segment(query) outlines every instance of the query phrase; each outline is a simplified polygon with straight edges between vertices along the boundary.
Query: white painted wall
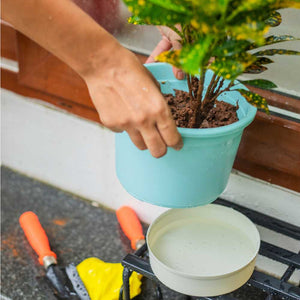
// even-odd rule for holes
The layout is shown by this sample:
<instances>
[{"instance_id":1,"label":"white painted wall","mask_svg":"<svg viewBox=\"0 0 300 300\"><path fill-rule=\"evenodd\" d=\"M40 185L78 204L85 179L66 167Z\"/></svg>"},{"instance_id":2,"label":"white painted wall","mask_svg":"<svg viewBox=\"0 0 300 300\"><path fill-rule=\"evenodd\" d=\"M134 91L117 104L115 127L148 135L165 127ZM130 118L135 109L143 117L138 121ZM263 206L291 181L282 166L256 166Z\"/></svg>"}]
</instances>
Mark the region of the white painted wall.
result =
<instances>
[{"instance_id":1,"label":"white painted wall","mask_svg":"<svg viewBox=\"0 0 300 300\"><path fill-rule=\"evenodd\" d=\"M2 148L2 163L29 176L33 177L73 193L100 203L111 208L115 209L126 203L131 205L138 211L141 218L147 222L151 222L151 216L162 210L137 201L126 192L119 183L115 174L114 155L114 134L97 124L58 110L54 107L37 100L25 98L6 90L2 90Z\"/></svg>"}]
</instances>

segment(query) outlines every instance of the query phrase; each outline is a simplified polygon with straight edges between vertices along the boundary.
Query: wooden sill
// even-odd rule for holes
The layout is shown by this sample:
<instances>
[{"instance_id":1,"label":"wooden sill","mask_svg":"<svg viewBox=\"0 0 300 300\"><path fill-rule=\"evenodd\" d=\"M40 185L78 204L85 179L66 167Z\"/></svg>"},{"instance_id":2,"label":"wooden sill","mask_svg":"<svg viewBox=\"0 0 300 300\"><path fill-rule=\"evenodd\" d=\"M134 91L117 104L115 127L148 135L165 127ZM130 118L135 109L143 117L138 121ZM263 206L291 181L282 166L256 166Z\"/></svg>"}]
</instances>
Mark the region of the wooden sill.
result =
<instances>
[{"instance_id":1,"label":"wooden sill","mask_svg":"<svg viewBox=\"0 0 300 300\"><path fill-rule=\"evenodd\" d=\"M28 97L37 98L55 105L65 110L94 121L99 121L98 115L89 96L87 88L82 79L71 69L55 57L27 38L6 25L2 25L1 31L2 35L2 56L11 59L18 59L19 65L19 74L6 70L1 70L2 79L1 86L7 89ZM258 112L254 122L245 130L234 165L234 168L257 178L300 192L300 124L292 121ZM268 91L256 90L265 97L271 105L295 112L300 112L300 101ZM139 55L139 59L144 62L147 57Z\"/></svg>"},{"instance_id":2,"label":"wooden sill","mask_svg":"<svg viewBox=\"0 0 300 300\"><path fill-rule=\"evenodd\" d=\"M2 23L2 20L1 22L1 56L12 60L17 60L17 49L16 32L12 27L6 24Z\"/></svg>"}]
</instances>

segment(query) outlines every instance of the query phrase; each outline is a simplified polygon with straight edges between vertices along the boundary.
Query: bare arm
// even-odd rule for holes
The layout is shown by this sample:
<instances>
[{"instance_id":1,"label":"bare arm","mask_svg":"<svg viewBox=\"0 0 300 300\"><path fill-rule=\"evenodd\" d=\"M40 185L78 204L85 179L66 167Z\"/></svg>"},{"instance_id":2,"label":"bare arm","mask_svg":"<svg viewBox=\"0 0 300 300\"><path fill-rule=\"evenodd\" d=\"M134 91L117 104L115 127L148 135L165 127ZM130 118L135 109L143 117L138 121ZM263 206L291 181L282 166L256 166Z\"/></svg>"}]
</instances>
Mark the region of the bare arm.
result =
<instances>
[{"instance_id":1,"label":"bare arm","mask_svg":"<svg viewBox=\"0 0 300 300\"><path fill-rule=\"evenodd\" d=\"M148 148L153 156L159 157L165 154L167 145L179 150L182 146L182 141L168 108L154 80L131 52L121 46L116 39L107 32L70 0L2 0L2 16L4 20L54 54L76 71L85 81L94 104L104 125L114 131L127 131L135 145L142 150Z\"/></svg>"}]
</instances>

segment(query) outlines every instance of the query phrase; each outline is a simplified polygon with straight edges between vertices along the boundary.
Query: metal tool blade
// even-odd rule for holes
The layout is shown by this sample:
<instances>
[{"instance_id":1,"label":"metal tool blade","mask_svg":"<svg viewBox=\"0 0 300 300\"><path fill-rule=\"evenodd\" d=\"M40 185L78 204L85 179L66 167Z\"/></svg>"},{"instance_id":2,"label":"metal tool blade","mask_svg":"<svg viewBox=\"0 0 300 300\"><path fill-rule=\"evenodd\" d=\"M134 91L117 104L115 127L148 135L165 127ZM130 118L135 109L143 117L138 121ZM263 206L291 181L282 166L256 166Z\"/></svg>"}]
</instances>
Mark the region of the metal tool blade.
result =
<instances>
[{"instance_id":1,"label":"metal tool blade","mask_svg":"<svg viewBox=\"0 0 300 300\"><path fill-rule=\"evenodd\" d=\"M81 300L90 300L89 294L88 293L77 271L76 266L72 263L65 268L66 273L68 277L71 282L74 289Z\"/></svg>"},{"instance_id":2,"label":"metal tool blade","mask_svg":"<svg viewBox=\"0 0 300 300\"><path fill-rule=\"evenodd\" d=\"M46 276L47 278L50 282L56 296L60 299L64 299L81 300L77 295L71 284L69 279L64 270L56 265L50 265L47 269Z\"/></svg>"}]
</instances>

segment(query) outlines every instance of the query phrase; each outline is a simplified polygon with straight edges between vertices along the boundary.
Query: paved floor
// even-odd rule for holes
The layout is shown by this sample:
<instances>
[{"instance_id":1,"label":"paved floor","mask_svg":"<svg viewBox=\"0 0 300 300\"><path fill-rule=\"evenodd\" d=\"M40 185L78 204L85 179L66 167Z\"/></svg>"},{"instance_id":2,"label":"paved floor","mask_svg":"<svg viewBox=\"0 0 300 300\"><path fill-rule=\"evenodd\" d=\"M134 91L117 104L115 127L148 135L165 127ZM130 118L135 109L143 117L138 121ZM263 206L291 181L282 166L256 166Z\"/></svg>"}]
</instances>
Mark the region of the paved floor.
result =
<instances>
[{"instance_id":1,"label":"paved floor","mask_svg":"<svg viewBox=\"0 0 300 300\"><path fill-rule=\"evenodd\" d=\"M75 196L14 172L4 166L1 170L2 191L1 226L2 245L1 250L2 265L1 270L1 299L26 300L49 300L56 299L43 278L44 272L43 267L38 264L37 257L27 242L18 223L18 218L24 211L31 210L37 214L48 235L52 248L57 254L61 265L73 262L77 264L88 257L94 256L109 262L119 262L130 251L129 243L121 232L114 212L106 209L92 206L89 202ZM251 287L245 286L233 294L241 300L261 300L266 298L265 294ZM150 300L155 299L150 280L144 280L141 295L134 299L138 300ZM164 300L179 300L184 298L164 287L163 288Z\"/></svg>"}]
</instances>

